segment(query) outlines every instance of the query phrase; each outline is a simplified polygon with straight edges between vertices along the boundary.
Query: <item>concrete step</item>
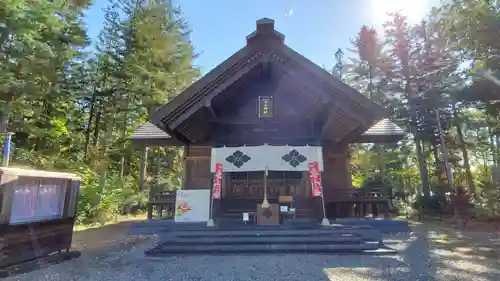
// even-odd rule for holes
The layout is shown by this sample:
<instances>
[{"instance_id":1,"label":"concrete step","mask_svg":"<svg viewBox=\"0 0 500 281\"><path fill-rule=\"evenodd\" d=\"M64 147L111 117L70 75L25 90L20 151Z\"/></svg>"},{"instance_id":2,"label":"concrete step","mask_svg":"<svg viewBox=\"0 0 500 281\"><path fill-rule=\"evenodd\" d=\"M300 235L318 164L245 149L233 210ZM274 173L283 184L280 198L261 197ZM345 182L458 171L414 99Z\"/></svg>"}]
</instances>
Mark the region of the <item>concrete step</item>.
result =
<instances>
[{"instance_id":1,"label":"concrete step","mask_svg":"<svg viewBox=\"0 0 500 281\"><path fill-rule=\"evenodd\" d=\"M178 238L190 238L192 239L210 237L220 238L221 237L264 237L262 238L271 237L320 237L324 236L331 237L342 237L340 236L349 237L356 236L365 241L380 241L382 238L382 234L378 230L370 228L360 228L356 229L342 228L341 229L331 228L303 229L278 229L266 228L256 229L255 227L250 229L228 230L184 231L176 231L173 235Z\"/></svg>"},{"instance_id":2,"label":"concrete step","mask_svg":"<svg viewBox=\"0 0 500 281\"><path fill-rule=\"evenodd\" d=\"M253 244L243 245L234 245L230 244L226 245L174 245L164 244L148 251L145 254L149 256L184 255L195 254L248 254L257 253L261 254L266 253L360 253L366 251L374 251L379 249L379 245L378 242L365 242L367 243L353 244L299 244L295 243L291 244L261 244L257 245Z\"/></svg>"},{"instance_id":3,"label":"concrete step","mask_svg":"<svg viewBox=\"0 0 500 281\"><path fill-rule=\"evenodd\" d=\"M368 219L370 220L362 219L337 219L336 221L332 220L333 223L341 225L345 227L365 226L374 228L380 230L384 234L407 233L411 232L411 229L409 225L408 221L404 220L378 219Z\"/></svg>"},{"instance_id":4,"label":"concrete step","mask_svg":"<svg viewBox=\"0 0 500 281\"><path fill-rule=\"evenodd\" d=\"M163 233L158 233L160 242L158 246L146 252L147 255L157 256L168 255L211 254L234 254L257 253L360 253L370 251L379 251L384 248L382 241L382 233L376 229L367 226L333 227L322 227L317 224L310 228L298 229L281 225L275 226L251 226L247 228L226 229L218 228L208 228L204 230L189 229L167 230Z\"/></svg>"},{"instance_id":5,"label":"concrete step","mask_svg":"<svg viewBox=\"0 0 500 281\"><path fill-rule=\"evenodd\" d=\"M274 244L272 245L281 244L361 244L365 242L374 242L372 241L364 241L360 236L339 236L335 237L323 236L292 236L282 237L276 236L270 237L249 236L245 237L209 237L192 239L194 238L182 238L178 237L170 241L169 245L213 245L251 245Z\"/></svg>"},{"instance_id":6,"label":"concrete step","mask_svg":"<svg viewBox=\"0 0 500 281\"><path fill-rule=\"evenodd\" d=\"M362 237L360 234L348 232L344 233L337 233L332 231L318 232L317 233L309 231L298 231L294 232L286 231L223 231L218 231L216 232L209 232L205 234L198 235L191 232L185 233L178 233L175 237L179 238L192 239L198 239L207 237L220 238L247 238L251 237L264 238L271 238L276 237L280 238L287 237L325 237L336 238L334 237L353 238Z\"/></svg>"}]
</instances>

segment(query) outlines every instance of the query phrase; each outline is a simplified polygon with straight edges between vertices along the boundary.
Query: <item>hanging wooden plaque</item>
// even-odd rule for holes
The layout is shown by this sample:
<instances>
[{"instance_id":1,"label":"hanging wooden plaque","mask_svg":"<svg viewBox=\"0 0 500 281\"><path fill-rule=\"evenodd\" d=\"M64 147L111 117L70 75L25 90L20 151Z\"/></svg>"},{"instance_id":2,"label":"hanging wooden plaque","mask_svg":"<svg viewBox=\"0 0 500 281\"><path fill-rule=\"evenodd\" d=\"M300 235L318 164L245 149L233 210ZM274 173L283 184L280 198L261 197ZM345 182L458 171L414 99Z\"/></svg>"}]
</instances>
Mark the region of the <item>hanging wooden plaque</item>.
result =
<instances>
[{"instance_id":1,"label":"hanging wooden plaque","mask_svg":"<svg viewBox=\"0 0 500 281\"><path fill-rule=\"evenodd\" d=\"M259 118L268 118L273 117L273 97L271 96L259 96L258 99L258 114Z\"/></svg>"}]
</instances>

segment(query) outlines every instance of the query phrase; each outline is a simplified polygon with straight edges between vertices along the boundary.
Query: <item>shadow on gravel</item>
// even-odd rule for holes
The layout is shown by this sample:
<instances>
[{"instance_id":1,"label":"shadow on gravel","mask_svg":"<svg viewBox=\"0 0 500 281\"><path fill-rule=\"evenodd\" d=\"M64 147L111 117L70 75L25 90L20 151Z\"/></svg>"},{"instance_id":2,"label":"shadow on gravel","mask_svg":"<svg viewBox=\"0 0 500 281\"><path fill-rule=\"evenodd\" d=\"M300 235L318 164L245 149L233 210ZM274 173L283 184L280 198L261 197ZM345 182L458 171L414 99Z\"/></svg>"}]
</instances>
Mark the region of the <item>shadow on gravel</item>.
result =
<instances>
[{"instance_id":1,"label":"shadow on gravel","mask_svg":"<svg viewBox=\"0 0 500 281\"><path fill-rule=\"evenodd\" d=\"M146 240L145 236L133 236L129 235L130 230L133 225L137 223L136 221L125 221L114 224L106 225L105 226L78 231L73 233L72 249L83 252L81 254L92 253L101 253L125 248L132 247Z\"/></svg>"},{"instance_id":2,"label":"shadow on gravel","mask_svg":"<svg viewBox=\"0 0 500 281\"><path fill-rule=\"evenodd\" d=\"M46 257L29 261L11 266L0 271L0 278L33 272L56 265L63 264L72 259L99 258L104 258L110 253L117 251L130 249L148 240L147 236L128 236L130 228L135 222L131 221L127 221L75 232L74 231L71 250L67 253L63 252L59 254L50 255Z\"/></svg>"},{"instance_id":3,"label":"shadow on gravel","mask_svg":"<svg viewBox=\"0 0 500 281\"><path fill-rule=\"evenodd\" d=\"M431 254L431 252L427 238L429 234L427 229L423 229L417 229L415 235L409 242L409 246L404 250L402 254L404 262L408 267L409 271L409 280L436 280L436 264Z\"/></svg>"},{"instance_id":4,"label":"shadow on gravel","mask_svg":"<svg viewBox=\"0 0 500 281\"><path fill-rule=\"evenodd\" d=\"M389 246L397 246L399 259L384 258L371 257L378 264L374 267L358 268L352 268L350 272L341 272L348 276L352 276L356 280L432 280L436 280L437 271L436 262L433 256L427 240L428 233L426 228L418 226L414 231L412 235L386 236L383 243Z\"/></svg>"},{"instance_id":5,"label":"shadow on gravel","mask_svg":"<svg viewBox=\"0 0 500 281\"><path fill-rule=\"evenodd\" d=\"M398 260L394 257L366 256L363 257L352 255L343 257L340 261L337 258L336 262L328 262L323 270L326 278L321 280L388 280L405 280L407 275L405 271L404 263Z\"/></svg>"}]
</instances>

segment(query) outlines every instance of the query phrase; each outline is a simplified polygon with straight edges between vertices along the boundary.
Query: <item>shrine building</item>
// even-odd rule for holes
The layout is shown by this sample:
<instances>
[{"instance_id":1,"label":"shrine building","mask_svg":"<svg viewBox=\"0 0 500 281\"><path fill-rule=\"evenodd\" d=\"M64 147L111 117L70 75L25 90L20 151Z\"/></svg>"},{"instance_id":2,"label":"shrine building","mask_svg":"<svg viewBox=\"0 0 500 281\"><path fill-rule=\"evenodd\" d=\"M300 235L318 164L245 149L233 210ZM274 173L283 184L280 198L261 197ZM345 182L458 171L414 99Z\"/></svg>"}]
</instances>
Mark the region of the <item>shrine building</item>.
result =
<instances>
[{"instance_id":1,"label":"shrine building","mask_svg":"<svg viewBox=\"0 0 500 281\"><path fill-rule=\"evenodd\" d=\"M184 147L184 168L181 189L186 190L200 189L212 190L217 169L222 169L221 177L220 199L213 200L212 216L216 221L221 218L240 217L242 213L261 213L263 200L267 199L271 212L279 211L279 206L285 205L294 210L294 218L322 219L325 214L329 217L361 216L375 209L380 213L387 213L388 195L382 192L360 193L352 187L348 146L353 143L395 143L404 136L403 131L387 119L389 112L286 45L285 36L274 29L274 21L266 18L257 21L256 30L246 37L246 45L169 102L150 114L150 128L164 134L165 144ZM311 185L311 168L314 163L320 174L321 189L317 195ZM280 223L275 216L267 215L267 224ZM136 139L142 138L136 134Z\"/></svg>"}]
</instances>

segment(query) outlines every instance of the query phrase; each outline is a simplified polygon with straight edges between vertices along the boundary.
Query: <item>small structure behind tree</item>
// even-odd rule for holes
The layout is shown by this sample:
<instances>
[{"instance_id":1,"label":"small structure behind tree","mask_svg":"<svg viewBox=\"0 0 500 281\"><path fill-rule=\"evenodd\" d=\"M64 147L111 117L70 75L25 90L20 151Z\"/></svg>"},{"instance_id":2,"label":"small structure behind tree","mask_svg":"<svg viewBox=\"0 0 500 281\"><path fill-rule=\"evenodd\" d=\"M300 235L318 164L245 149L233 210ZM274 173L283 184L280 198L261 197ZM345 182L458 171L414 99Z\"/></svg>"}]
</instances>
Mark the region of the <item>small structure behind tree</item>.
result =
<instances>
[{"instance_id":1,"label":"small structure behind tree","mask_svg":"<svg viewBox=\"0 0 500 281\"><path fill-rule=\"evenodd\" d=\"M184 145L177 140L172 138L154 125L148 122L147 122L138 127L138 129L129 137L142 151L141 157L140 170L140 189L144 190L148 189L148 203L147 208L148 212L147 219L153 219L153 211L156 209L158 217L162 217L165 211L168 213L173 213L175 202L175 189L172 193L162 189L159 180L161 172L161 161L160 150L164 147L181 147ZM154 153L154 158L155 160L152 169L154 171L154 175L149 182L148 180L148 166L148 154L150 151Z\"/></svg>"}]
</instances>

